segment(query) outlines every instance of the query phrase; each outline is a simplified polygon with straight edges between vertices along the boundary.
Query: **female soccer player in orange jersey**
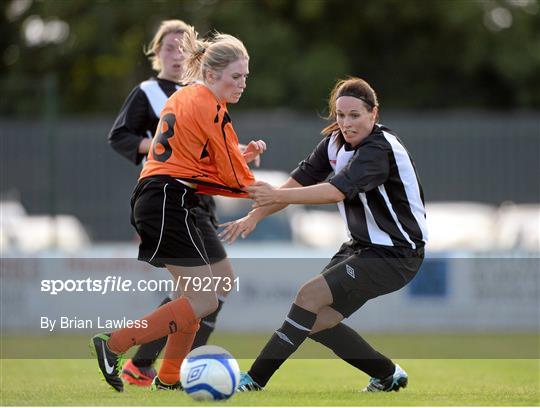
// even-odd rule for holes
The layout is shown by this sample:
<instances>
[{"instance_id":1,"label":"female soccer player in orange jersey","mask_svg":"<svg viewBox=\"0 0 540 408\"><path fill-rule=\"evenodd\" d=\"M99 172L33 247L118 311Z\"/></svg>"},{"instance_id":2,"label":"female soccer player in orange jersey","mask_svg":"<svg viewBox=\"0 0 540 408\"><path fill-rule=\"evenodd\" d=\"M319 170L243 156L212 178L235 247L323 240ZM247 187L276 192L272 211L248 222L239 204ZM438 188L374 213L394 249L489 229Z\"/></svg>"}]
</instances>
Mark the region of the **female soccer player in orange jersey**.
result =
<instances>
[{"instance_id":1,"label":"female soccer player in orange jersey","mask_svg":"<svg viewBox=\"0 0 540 408\"><path fill-rule=\"evenodd\" d=\"M187 84L182 84L184 55L179 46L184 34L190 27L182 20L166 20L161 23L146 52L152 64L152 68L158 73L157 77L146 80L135 87L126 99L109 134L109 141L114 150L136 165L145 159L149 152L153 135L155 135L161 112L168 98L175 92ZM199 195L198 205L192 211L212 269L212 274L226 282L231 282L235 279L231 263L216 231L218 221L215 202L211 195ZM157 373L153 366L167 340L167 336L143 345L136 351L135 355L124 364L121 375L125 382L140 386L150 386ZM202 319L193 343L192 348L198 347L205 344L214 329L218 314L231 286L219 285L217 292L219 306L215 311ZM265 146L263 141L251 142L262 151ZM174 299L170 296L166 296L160 306ZM165 373L159 379L166 383L170 381ZM255 158L252 148L251 158ZM248 146L240 146L244 149Z\"/></svg>"},{"instance_id":2,"label":"female soccer player in orange jersey","mask_svg":"<svg viewBox=\"0 0 540 408\"><path fill-rule=\"evenodd\" d=\"M182 80L186 83L196 82L175 92L168 100L163 111L137 186L132 196L132 223L141 238L138 259L159 267L166 267L175 282L180 282L177 298L139 320L141 324L94 336L92 342L102 374L107 382L117 391L123 391L123 385L119 375L121 355L133 346L146 343L168 335L163 364L154 382L155 388L179 388L179 365L190 349L200 320L216 310L218 303L216 292L196 290L193 279L207 280L213 277L209 258L191 210L199 204L198 193L242 197L247 197L244 188L255 182L246 162L261 153L264 147L257 143L250 143L244 152L240 151L237 138L227 108L227 103L237 103L244 92L249 71L249 56L242 42L231 35L217 34L209 41L199 40L194 28L190 27L183 35L184 73ZM166 383L160 380L163 375L169 379Z\"/></svg>"}]
</instances>

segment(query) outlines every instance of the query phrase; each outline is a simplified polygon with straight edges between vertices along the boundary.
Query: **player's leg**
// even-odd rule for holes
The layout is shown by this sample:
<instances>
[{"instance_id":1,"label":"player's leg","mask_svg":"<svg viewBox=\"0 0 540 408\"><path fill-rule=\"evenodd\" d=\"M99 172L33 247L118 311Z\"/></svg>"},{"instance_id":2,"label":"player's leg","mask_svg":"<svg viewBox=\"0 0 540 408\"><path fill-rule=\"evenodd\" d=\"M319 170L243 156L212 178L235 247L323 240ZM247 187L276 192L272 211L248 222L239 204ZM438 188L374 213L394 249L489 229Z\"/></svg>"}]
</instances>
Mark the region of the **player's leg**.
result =
<instances>
[{"instance_id":1,"label":"player's leg","mask_svg":"<svg viewBox=\"0 0 540 408\"><path fill-rule=\"evenodd\" d=\"M201 319L214 312L217 307L217 297L215 291L202 290L213 278L210 262L205 246L203 233L197 225L196 208L182 215L185 228L178 229L184 233L182 237L176 232L173 237L181 239L175 246L174 253L181 258L172 260L166 266L177 285L176 299L172 303L182 299L187 299L192 307L196 315ZM199 328L199 320L191 326L182 328L174 333L169 334L165 348L163 359L157 376L155 377L153 389L166 389L170 390L181 389L180 380L180 366L187 353L191 350L194 338ZM186 267L186 265L196 265L196 267Z\"/></svg>"},{"instance_id":2,"label":"player's leg","mask_svg":"<svg viewBox=\"0 0 540 408\"><path fill-rule=\"evenodd\" d=\"M192 349L206 344L215 327L217 317L229 292L227 288L233 286L224 285L225 280L234 281L234 273L230 261L222 244L217 235L213 220L213 213L210 203L203 202L190 212L195 216L195 221L199 234L202 238L203 242L212 270L213 276L220 280L217 288L218 306L216 310L201 320L199 329L196 334L193 342ZM128 360L122 369L122 378L129 383L141 386L150 386L157 373L153 366L167 342L167 336L140 346L132 359ZM171 297L167 296L159 306L171 301ZM156 388L164 389L159 384ZM200 201L209 201L208 198Z\"/></svg>"},{"instance_id":3,"label":"player's leg","mask_svg":"<svg viewBox=\"0 0 540 408\"><path fill-rule=\"evenodd\" d=\"M209 338L215 329L217 318L230 291L224 289L233 287L234 274L230 260L226 258L216 263L211 265L214 278L221 278L218 285L218 291L216 292L218 301L218 305L215 311L201 320L200 327L197 333L192 347L193 349L207 344ZM223 277L230 279L231 285L224 285Z\"/></svg>"},{"instance_id":4,"label":"player's leg","mask_svg":"<svg viewBox=\"0 0 540 408\"><path fill-rule=\"evenodd\" d=\"M385 379L394 372L396 367L392 361L376 350L355 331L350 327L341 322L345 316L331 307L325 307L319 313L313 329L309 337L313 340L332 350L336 355L351 365L367 374L371 377Z\"/></svg>"},{"instance_id":5,"label":"player's leg","mask_svg":"<svg viewBox=\"0 0 540 408\"><path fill-rule=\"evenodd\" d=\"M163 360L154 382L154 389L180 389L180 377L179 373L181 363L192 347L192 343L199 328L199 324L183 328L169 335L165 349ZM173 276L175 281L183 282L179 287L179 291L178 295L182 298L188 299L194 310L197 315L203 317L212 313L217 306L217 298L214 292L200 290L203 283L213 278L210 267L202 267L196 270L172 265L167 266Z\"/></svg>"},{"instance_id":6,"label":"player's leg","mask_svg":"<svg viewBox=\"0 0 540 408\"><path fill-rule=\"evenodd\" d=\"M210 205L204 202L191 211L195 216L195 221L199 234L202 238L206 252L212 268L212 273L216 279L220 280L217 290L218 302L217 309L201 320L200 327L193 342L192 349L205 345L215 328L217 317L229 292L227 288L233 287L224 284L227 280L231 283L234 279L234 274L231 263L223 246L217 235L213 220L213 212ZM122 371L122 378L129 383L141 386L150 386L157 373L153 366L167 342L167 336L139 347L133 358L127 361ZM167 296L160 306L172 300Z\"/></svg>"},{"instance_id":7,"label":"player's leg","mask_svg":"<svg viewBox=\"0 0 540 408\"><path fill-rule=\"evenodd\" d=\"M271 359L268 355L269 349L276 346L273 344L279 344L279 329L272 337L263 350L253 365L250 371L241 374L241 378L238 391L254 391L261 390L275 370L284 362L283 358ZM334 255L325 269L341 262L351 256L355 252L351 241L343 244L335 255ZM309 331L313 330L317 321L318 312L313 319L313 324ZM328 308L323 306L319 309L324 311ZM294 309L291 309L288 318L289 318ZM321 321L319 318L319 331L320 329ZM268 367L259 367L265 365ZM256 372L261 370L261 373Z\"/></svg>"},{"instance_id":8,"label":"player's leg","mask_svg":"<svg viewBox=\"0 0 540 408\"><path fill-rule=\"evenodd\" d=\"M396 390L407 385L407 375L403 370L374 349L353 330L342 324L337 324L344 317L348 317L368 300L383 294L392 292L404 286L416 274L422 259L399 259L402 254L390 253L383 251L367 249L363 251L356 251L348 258L334 257L332 262L322 275L329 291L331 301L324 306L318 308L318 325L313 324L311 330L318 340L355 364L359 364L359 360L365 357L372 358L371 365L360 362L361 368L380 376L372 379L365 391L385 391ZM242 379L240 390L252 390L261 389L284 360L281 355L273 359L265 348L250 370ZM297 298L300 304L311 310L315 310L314 291L303 291L307 299ZM357 347L352 354L347 342L336 341L342 337L349 340ZM276 339L274 335L267 347ZM338 313L333 313L330 308Z\"/></svg>"},{"instance_id":9,"label":"player's leg","mask_svg":"<svg viewBox=\"0 0 540 408\"><path fill-rule=\"evenodd\" d=\"M195 209L196 223L203 239L206 252L212 269L212 273L215 280L211 286L216 289L216 293L218 300L218 306L216 310L201 320L199 329L195 337L192 348L196 348L206 344L215 327L217 319L225 300L233 286L233 282L235 277L231 262L227 257L227 254L218 236L213 220L212 208L203 205Z\"/></svg>"},{"instance_id":10,"label":"player's leg","mask_svg":"<svg viewBox=\"0 0 540 408\"><path fill-rule=\"evenodd\" d=\"M349 315L362 306L364 299L371 296L350 296L342 286L349 287L347 283L343 285L339 280L348 280L353 277L347 273L347 268L343 271L341 267L336 266L358 253L359 249L351 242L346 242L339 250L324 269L323 273L335 268L331 274L339 278L327 277L326 279L333 294L333 298L346 300L340 302L336 299L332 306L323 307L319 312L315 324L309 337L314 340L331 349L334 353L345 361L373 377L386 376L388 372L393 372L394 367L392 362L372 348L358 333L348 326L342 323L345 314ZM349 296L353 299L348 300Z\"/></svg>"},{"instance_id":11,"label":"player's leg","mask_svg":"<svg viewBox=\"0 0 540 408\"><path fill-rule=\"evenodd\" d=\"M123 389L119 375L119 365L123 354L133 346L147 343L168 335L164 361L160 369L173 376L174 383L179 382L179 372L174 368L180 365L183 358L189 350L199 323L199 319L213 312L217 306L217 298L213 292L199 292L189 293L163 305L149 314L138 320L139 324L132 327L126 327L109 334L99 334L92 339L97 355L99 366L107 382L119 392ZM210 268L206 265L204 266L184 268L182 276L211 276ZM166 378L171 382L171 377ZM168 354L167 348L171 348Z\"/></svg>"},{"instance_id":12,"label":"player's leg","mask_svg":"<svg viewBox=\"0 0 540 408\"><path fill-rule=\"evenodd\" d=\"M168 177L157 177L141 181L135 190L132 201L132 222L140 236L139 259L150 263L155 266L162 267L167 265L175 282L178 277L212 277L208 261L201 238L194 223L194 219L189 210L198 203L194 190L188 188ZM182 296L160 307L153 312L139 320L139 325L122 328L110 334L99 334L92 339L99 366L107 382L118 391L123 391L123 386L119 376L119 362L123 353L133 346L147 343L165 336L173 335L175 342L192 335L198 326L199 319L213 312L217 306L216 293L199 291L186 292L186 296ZM172 351L169 360L183 358L174 346L170 346ZM179 290L186 289L179 285Z\"/></svg>"},{"instance_id":13,"label":"player's leg","mask_svg":"<svg viewBox=\"0 0 540 408\"><path fill-rule=\"evenodd\" d=\"M133 357L126 362L123 367L121 376L123 380L131 384L144 387L150 386L157 373L154 367L154 365L159 355L165 346L167 340L167 336L161 338L140 346L139 347ZM158 307L170 302L172 299L170 295L167 295Z\"/></svg>"},{"instance_id":14,"label":"player's leg","mask_svg":"<svg viewBox=\"0 0 540 408\"><path fill-rule=\"evenodd\" d=\"M239 391L249 391L260 389L265 386L271 377L288 358L292 355L308 336L314 326L319 310L332 303L332 294L324 278L320 274L306 283L301 287L283 324L271 337L247 373L242 376L239 387Z\"/></svg>"},{"instance_id":15,"label":"player's leg","mask_svg":"<svg viewBox=\"0 0 540 408\"><path fill-rule=\"evenodd\" d=\"M355 331L341 322L344 317L341 313L329 306L320 309L309 337L329 348L340 358L374 378L386 379L394 373L396 369L401 370L398 366L396 367L393 362L375 350ZM269 378L260 373L273 373L277 368L283 362L279 359L269 359L261 360L262 352L248 373L243 375L240 388L241 391L253 391L262 389ZM347 308L353 308L353 305L342 302L334 302L333 307L345 309L344 313L349 314ZM348 298L337 290L333 290L336 296ZM401 386L403 386L403 379L399 378Z\"/></svg>"},{"instance_id":16,"label":"player's leg","mask_svg":"<svg viewBox=\"0 0 540 408\"><path fill-rule=\"evenodd\" d=\"M321 310L317 323L310 337L334 351L334 353L350 364L366 373L372 377L370 383L363 391L396 391L407 385L407 374L397 365L376 350L356 332L351 328L340 322L344 317L348 317L370 299L400 289L415 275L421 262L407 252L404 256L401 250L391 251L381 249L365 248L344 261L333 265L324 271L323 275L331 288L335 302L329 307Z\"/></svg>"}]
</instances>

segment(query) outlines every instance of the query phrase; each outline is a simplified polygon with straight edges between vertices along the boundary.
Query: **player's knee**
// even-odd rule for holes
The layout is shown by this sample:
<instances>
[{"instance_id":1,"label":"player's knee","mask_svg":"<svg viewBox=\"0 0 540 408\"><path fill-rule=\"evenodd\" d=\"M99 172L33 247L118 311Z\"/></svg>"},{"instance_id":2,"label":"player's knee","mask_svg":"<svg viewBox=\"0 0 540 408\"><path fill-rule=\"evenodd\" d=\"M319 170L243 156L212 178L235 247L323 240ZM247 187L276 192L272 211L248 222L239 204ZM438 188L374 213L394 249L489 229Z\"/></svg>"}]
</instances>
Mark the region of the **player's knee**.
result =
<instances>
[{"instance_id":1,"label":"player's knee","mask_svg":"<svg viewBox=\"0 0 540 408\"><path fill-rule=\"evenodd\" d=\"M218 304L218 299L215 293L211 293L206 297L205 301L206 307L204 311L204 316L206 316L214 312L218 307L219 303Z\"/></svg>"},{"instance_id":2,"label":"player's knee","mask_svg":"<svg viewBox=\"0 0 540 408\"><path fill-rule=\"evenodd\" d=\"M216 293L218 297L227 297L231 291L235 288L236 288L235 281L235 276L234 272L231 267L226 274L221 280L220 284L217 289Z\"/></svg>"},{"instance_id":3,"label":"player's knee","mask_svg":"<svg viewBox=\"0 0 540 408\"><path fill-rule=\"evenodd\" d=\"M229 259L225 258L212 266L212 272L215 277L219 277L222 280L226 280L231 279L232 281L235 277L234 271L231 263Z\"/></svg>"},{"instance_id":4,"label":"player's knee","mask_svg":"<svg viewBox=\"0 0 540 408\"><path fill-rule=\"evenodd\" d=\"M230 259L226 258L212 265L212 272L215 278L219 278L219 284L217 285L216 292L219 297L226 297L235 287L235 275Z\"/></svg>"},{"instance_id":5,"label":"player's knee","mask_svg":"<svg viewBox=\"0 0 540 408\"><path fill-rule=\"evenodd\" d=\"M198 292L196 296L192 295L186 295L189 299L195 313L197 317L202 318L212 313L217 309L218 305L218 300L216 294L212 292Z\"/></svg>"},{"instance_id":6,"label":"player's knee","mask_svg":"<svg viewBox=\"0 0 540 408\"><path fill-rule=\"evenodd\" d=\"M299 306L307 310L314 312L318 311L322 305L320 305L318 300L316 286L309 282L301 287L297 293L294 303Z\"/></svg>"},{"instance_id":7,"label":"player's knee","mask_svg":"<svg viewBox=\"0 0 540 408\"><path fill-rule=\"evenodd\" d=\"M324 330L332 328L339 324L341 320L337 318L329 316L325 316L325 318L321 321L319 326L319 330Z\"/></svg>"},{"instance_id":8,"label":"player's knee","mask_svg":"<svg viewBox=\"0 0 540 408\"><path fill-rule=\"evenodd\" d=\"M319 312L315 323L312 330L312 333L316 333L324 330L329 329L337 325L341 320L335 313L330 313L326 312Z\"/></svg>"},{"instance_id":9,"label":"player's knee","mask_svg":"<svg viewBox=\"0 0 540 408\"><path fill-rule=\"evenodd\" d=\"M229 260L227 258L225 261L224 259L225 265L225 266L223 269L223 279L230 279L231 281L234 280L235 276L235 274L231 264Z\"/></svg>"}]
</instances>

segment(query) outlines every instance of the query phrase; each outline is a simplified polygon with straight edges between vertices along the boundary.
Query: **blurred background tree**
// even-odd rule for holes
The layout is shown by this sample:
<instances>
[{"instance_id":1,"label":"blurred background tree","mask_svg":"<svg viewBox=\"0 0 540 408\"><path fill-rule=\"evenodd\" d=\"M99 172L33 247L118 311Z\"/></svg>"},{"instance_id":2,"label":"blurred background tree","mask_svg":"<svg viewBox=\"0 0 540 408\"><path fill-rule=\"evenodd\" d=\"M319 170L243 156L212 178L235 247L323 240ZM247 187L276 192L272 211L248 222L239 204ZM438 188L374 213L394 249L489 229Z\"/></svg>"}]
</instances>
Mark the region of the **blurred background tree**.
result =
<instances>
[{"instance_id":1,"label":"blurred background tree","mask_svg":"<svg viewBox=\"0 0 540 408\"><path fill-rule=\"evenodd\" d=\"M237 36L245 42L251 57L251 74L248 90L238 108L289 108L322 112L328 91L337 78L352 75L365 77L374 85L385 108L439 109L445 108L536 109L540 107L540 16L538 0L327 0L109 0L11 0L3 2L2 22L0 31L2 92L1 115L25 114L39 111L44 99L43 80L52 75L57 78L59 107L61 114L84 113L116 113L131 87L153 74L143 52L161 19L180 18L194 25L204 35L214 29Z\"/></svg>"}]
</instances>

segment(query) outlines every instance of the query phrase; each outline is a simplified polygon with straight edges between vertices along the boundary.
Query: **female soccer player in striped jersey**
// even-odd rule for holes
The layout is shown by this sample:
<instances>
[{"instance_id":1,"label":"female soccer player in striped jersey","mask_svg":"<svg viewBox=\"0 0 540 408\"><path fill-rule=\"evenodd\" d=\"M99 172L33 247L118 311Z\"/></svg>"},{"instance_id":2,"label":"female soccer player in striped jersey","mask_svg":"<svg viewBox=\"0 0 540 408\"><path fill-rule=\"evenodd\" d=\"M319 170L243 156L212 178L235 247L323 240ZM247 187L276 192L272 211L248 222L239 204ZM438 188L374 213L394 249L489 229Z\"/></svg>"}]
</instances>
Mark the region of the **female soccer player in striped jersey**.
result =
<instances>
[{"instance_id":1,"label":"female soccer player in striped jersey","mask_svg":"<svg viewBox=\"0 0 540 408\"><path fill-rule=\"evenodd\" d=\"M137 117L136 109L125 108L111 133L111 142L120 152L122 144L133 146L128 154L136 163L148 149L148 156L132 198L132 223L140 236L139 259L158 267L167 267L175 281L186 282L180 285L176 298L142 319L147 324L118 330L110 334L99 334L92 339L101 371L108 383L117 391L123 391L118 364L122 354L134 345L146 344L166 336L167 341L163 363L153 383L156 389L179 389L179 365L190 349L199 326L199 320L215 313L219 305L216 293L202 291L182 278L212 278L215 272L232 277L230 264L211 224L212 211L207 212L198 193L245 197L243 189L255 180L246 164L265 150L264 142L251 142L242 153L228 113L227 103L237 103L246 87L249 57L243 43L230 35L217 34L211 41L200 41L192 26L181 25L182 32L173 30L154 42L156 58L160 59L162 78L173 89L180 73L178 66L185 57L182 79L185 83L197 82L177 90L166 102L150 147L140 135L119 137L117 132L129 132L126 119L131 114ZM151 95L168 92L159 81L144 84L134 91L131 99L147 99L146 115L151 108L156 115L160 111L151 103ZM181 38L183 55L177 51L175 42ZM139 131L149 124L139 120Z\"/></svg>"},{"instance_id":2,"label":"female soccer player in striped jersey","mask_svg":"<svg viewBox=\"0 0 540 408\"><path fill-rule=\"evenodd\" d=\"M367 82L357 77L337 82L329 98L329 118L334 122L323 130L325 137L308 157L292 173L285 185L278 189L262 182L256 183L247 189L255 203L255 209L242 219L227 224L220 236L232 243L239 235L247 236L261 219L291 204L316 204L337 203L352 240L343 244L320 275L310 280L301 287L285 321L270 339L248 372L242 375L239 391L261 390L280 365L309 337L332 349L335 354L372 377L364 391L396 391L408 384L407 374L397 365L374 349L356 332L341 322L369 300L402 288L414 277L422 263L427 236L423 195L412 159L402 143L392 131L377 123L378 105L376 94Z\"/></svg>"},{"instance_id":3,"label":"female soccer player in striped jersey","mask_svg":"<svg viewBox=\"0 0 540 408\"><path fill-rule=\"evenodd\" d=\"M183 35L190 27L182 20L164 20L150 43L147 53L154 69L158 72L157 77L144 81L132 90L123 105L109 134L109 143L120 154L136 165L140 164L149 152L150 144L157 127L160 114L168 98L183 86L180 81L182 77L184 56L179 47ZM197 206L193 209L206 251L211 263L214 276L234 280L234 274L231 264L216 231L218 224L214 199L209 195L201 195ZM158 356L165 345L167 338L163 337L140 347L132 359L128 360L122 370L122 378L133 385L150 386L157 373L153 366ZM207 340L214 329L217 317L225 298L229 292L220 285L218 289L218 309L201 320L201 324L193 343L193 348L206 344ZM255 146L262 152L265 146L263 141L256 141ZM171 297L167 296L161 305L171 301ZM259 158L252 153L250 159Z\"/></svg>"}]
</instances>

